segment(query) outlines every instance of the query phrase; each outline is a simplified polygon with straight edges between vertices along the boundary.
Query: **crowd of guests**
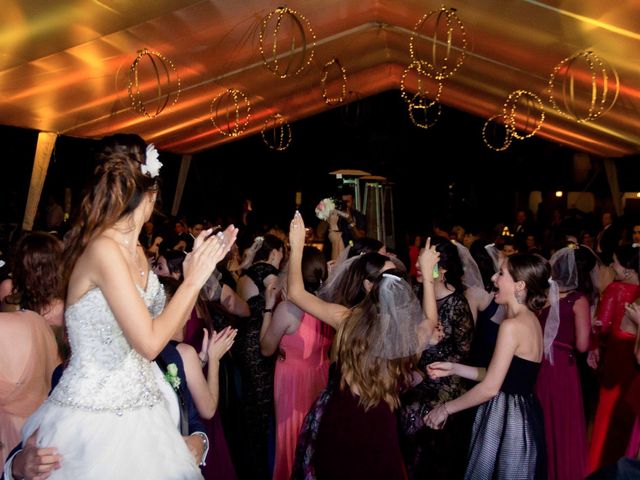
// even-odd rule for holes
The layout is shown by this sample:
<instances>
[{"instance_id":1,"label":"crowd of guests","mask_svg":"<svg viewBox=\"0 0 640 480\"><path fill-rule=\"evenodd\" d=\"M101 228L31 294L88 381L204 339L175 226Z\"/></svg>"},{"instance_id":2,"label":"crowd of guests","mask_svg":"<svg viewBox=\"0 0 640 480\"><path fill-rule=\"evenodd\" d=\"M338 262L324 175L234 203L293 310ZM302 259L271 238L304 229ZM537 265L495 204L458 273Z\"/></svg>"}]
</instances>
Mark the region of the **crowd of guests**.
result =
<instances>
[{"instance_id":1,"label":"crowd of guests","mask_svg":"<svg viewBox=\"0 0 640 480\"><path fill-rule=\"evenodd\" d=\"M147 360L193 462L205 479L380 478L554 479L612 478L637 468L640 445L640 304L640 225L621 229L605 213L601 231L591 236L574 225L537 227L525 212L518 212L515 224L490 236L441 223L411 241L404 261L379 241L366 236L364 216L353 208L353 195L346 191L344 212L334 212L319 229L327 239L323 251L309 245L303 217L296 212L287 232L240 221L240 231L203 222L178 221L163 228L149 219L155 198L154 182L148 182L134 205L122 204L111 226L86 208L85 224L96 221L92 236L73 229L63 238L44 233L25 233L16 241L1 270L0 297L0 446L5 478L46 478L75 460L60 454L59 446L38 435L44 403L53 403L68 386L85 341L63 321L82 324L82 302L92 302L97 288L102 291L127 340ZM121 318L108 293L119 285L73 290L82 271L104 273L99 260L93 260L97 239L126 258L133 288L126 295L141 295L148 309L150 343ZM117 136L112 140L128 158L145 150L135 139ZM216 258L215 270L192 266L205 249ZM106 166L115 161L113 144L101 153ZM70 261L68 252L80 241L86 246ZM108 350L110 334L99 338ZM198 472L174 478L198 478Z\"/></svg>"}]
</instances>

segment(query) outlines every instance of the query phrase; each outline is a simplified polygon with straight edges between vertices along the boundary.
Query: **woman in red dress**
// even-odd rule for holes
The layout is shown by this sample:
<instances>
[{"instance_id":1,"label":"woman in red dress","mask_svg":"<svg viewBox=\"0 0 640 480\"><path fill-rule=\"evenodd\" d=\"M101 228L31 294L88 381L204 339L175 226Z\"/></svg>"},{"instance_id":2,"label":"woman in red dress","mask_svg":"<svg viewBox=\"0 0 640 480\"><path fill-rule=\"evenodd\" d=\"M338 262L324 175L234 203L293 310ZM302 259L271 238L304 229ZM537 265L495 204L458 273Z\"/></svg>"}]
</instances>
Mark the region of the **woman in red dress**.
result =
<instances>
[{"instance_id":1,"label":"woman in red dress","mask_svg":"<svg viewBox=\"0 0 640 480\"><path fill-rule=\"evenodd\" d=\"M634 351L635 335L626 332L622 327L626 305L636 300L640 295L638 272L639 268L639 249L627 244L616 248L612 265L616 273L616 279L605 290L599 306L597 317L602 326L600 337L599 358L602 368L600 393L589 453L589 473L605 465L614 463L625 454L630 440L635 418L632 407L624 399L637 374Z\"/></svg>"}]
</instances>

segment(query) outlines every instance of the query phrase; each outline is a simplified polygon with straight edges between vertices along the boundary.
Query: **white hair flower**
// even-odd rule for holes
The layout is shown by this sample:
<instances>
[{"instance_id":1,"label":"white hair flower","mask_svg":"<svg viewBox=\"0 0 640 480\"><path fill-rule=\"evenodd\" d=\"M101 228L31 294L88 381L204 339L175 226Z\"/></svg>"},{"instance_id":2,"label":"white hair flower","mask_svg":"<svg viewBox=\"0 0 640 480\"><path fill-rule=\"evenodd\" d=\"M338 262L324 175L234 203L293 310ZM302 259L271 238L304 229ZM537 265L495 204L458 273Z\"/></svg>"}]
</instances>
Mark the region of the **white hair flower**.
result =
<instances>
[{"instance_id":1,"label":"white hair flower","mask_svg":"<svg viewBox=\"0 0 640 480\"><path fill-rule=\"evenodd\" d=\"M141 170L143 174L153 178L157 177L163 164L158 159L159 155L158 151L153 144L148 144L146 148L146 159L144 164L141 164Z\"/></svg>"}]
</instances>

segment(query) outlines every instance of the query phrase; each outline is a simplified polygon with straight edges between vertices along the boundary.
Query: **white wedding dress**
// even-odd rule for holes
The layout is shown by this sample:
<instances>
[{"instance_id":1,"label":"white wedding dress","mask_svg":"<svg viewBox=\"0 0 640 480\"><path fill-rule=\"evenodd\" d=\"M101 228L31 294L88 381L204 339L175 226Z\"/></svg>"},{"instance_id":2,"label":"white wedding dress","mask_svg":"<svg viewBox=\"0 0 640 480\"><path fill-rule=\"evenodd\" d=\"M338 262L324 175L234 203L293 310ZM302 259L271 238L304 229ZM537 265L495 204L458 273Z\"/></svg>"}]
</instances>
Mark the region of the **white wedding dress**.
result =
<instances>
[{"instance_id":1,"label":"white wedding dress","mask_svg":"<svg viewBox=\"0 0 640 480\"><path fill-rule=\"evenodd\" d=\"M27 421L23 429L23 442L38 428L38 447L55 447L63 457L60 469L53 472L50 479L89 480L149 479L154 480L202 479L201 473L171 418L149 362L130 346L111 311L100 289L94 288L66 310L65 319L72 351L71 359L59 383L46 401ZM156 276L150 272L146 291L139 290L152 316L156 317L164 307L165 300L164 291Z\"/></svg>"}]
</instances>

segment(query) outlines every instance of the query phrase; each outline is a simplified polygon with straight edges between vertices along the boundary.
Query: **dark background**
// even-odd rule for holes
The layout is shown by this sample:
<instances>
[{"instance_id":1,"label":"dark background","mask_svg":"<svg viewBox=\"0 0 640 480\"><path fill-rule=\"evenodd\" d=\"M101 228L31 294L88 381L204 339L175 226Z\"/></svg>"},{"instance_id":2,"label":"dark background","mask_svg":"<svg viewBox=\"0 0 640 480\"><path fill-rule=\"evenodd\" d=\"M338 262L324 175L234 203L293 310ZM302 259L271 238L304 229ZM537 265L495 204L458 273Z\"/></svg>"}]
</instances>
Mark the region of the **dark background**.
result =
<instances>
[{"instance_id":1,"label":"dark background","mask_svg":"<svg viewBox=\"0 0 640 480\"><path fill-rule=\"evenodd\" d=\"M536 189L544 192L582 190L587 184L573 182L573 150L537 137L522 141L514 141L506 152L492 152L482 142L481 131L485 120L445 107L438 123L428 130L418 128L409 121L405 104L397 91L389 91L292 124L292 143L288 150L281 152L270 151L259 134L194 155L181 206L181 213L191 219L204 217L226 221L236 219L244 198L251 198L258 218L263 222L286 227L295 207L295 191L302 191L302 212L310 225L316 224L313 209L319 200L336 193L337 181L328 171L345 168L356 168L387 177L393 184L398 244L405 233L427 231L433 218L446 218L488 229L500 222L512 223L516 209L527 206L529 192ZM37 138L37 131L0 126L0 137L3 147L2 178L0 182L0 223L22 221ZM95 141L60 136L52 156L41 205L51 192L62 202L64 187L72 188L74 204L78 201L81 189L92 171ZM164 210L168 213L172 204L180 159L178 155L161 152ZM640 191L638 157L617 159L621 191ZM601 159L592 157L589 188L605 207L611 200Z\"/></svg>"}]
</instances>

